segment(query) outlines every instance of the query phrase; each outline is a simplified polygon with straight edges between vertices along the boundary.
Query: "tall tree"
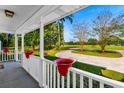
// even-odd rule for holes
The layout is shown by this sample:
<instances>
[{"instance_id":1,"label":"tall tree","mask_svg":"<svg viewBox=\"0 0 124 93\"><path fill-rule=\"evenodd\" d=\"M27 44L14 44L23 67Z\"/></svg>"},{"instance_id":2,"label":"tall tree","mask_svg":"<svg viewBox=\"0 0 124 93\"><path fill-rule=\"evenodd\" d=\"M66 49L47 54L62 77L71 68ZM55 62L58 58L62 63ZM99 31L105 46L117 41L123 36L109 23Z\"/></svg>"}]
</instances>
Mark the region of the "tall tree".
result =
<instances>
[{"instance_id":1,"label":"tall tree","mask_svg":"<svg viewBox=\"0 0 124 93\"><path fill-rule=\"evenodd\" d=\"M54 23L49 24L45 26L44 39L45 44L45 48L46 48L50 49L55 47L57 42L58 42L58 37L59 33L58 32L58 25L55 21Z\"/></svg>"},{"instance_id":2,"label":"tall tree","mask_svg":"<svg viewBox=\"0 0 124 93\"><path fill-rule=\"evenodd\" d=\"M72 30L74 38L75 38L79 41L81 50L83 50L84 43L87 38L88 34L88 25L86 21L82 21L84 22L75 22L75 24L73 24L73 26Z\"/></svg>"},{"instance_id":3,"label":"tall tree","mask_svg":"<svg viewBox=\"0 0 124 93\"><path fill-rule=\"evenodd\" d=\"M4 33L0 33L0 40L2 41L3 47L8 47L10 43L10 41L12 38L11 39L12 35L13 34Z\"/></svg>"},{"instance_id":4,"label":"tall tree","mask_svg":"<svg viewBox=\"0 0 124 93\"><path fill-rule=\"evenodd\" d=\"M87 42L87 44L92 45L97 45L98 43L97 39L95 38L89 38Z\"/></svg>"},{"instance_id":5,"label":"tall tree","mask_svg":"<svg viewBox=\"0 0 124 93\"><path fill-rule=\"evenodd\" d=\"M121 45L121 43L122 39L117 36L111 35L113 36L109 36L109 37L107 41L108 41L107 44L110 45Z\"/></svg>"},{"instance_id":6,"label":"tall tree","mask_svg":"<svg viewBox=\"0 0 124 93\"><path fill-rule=\"evenodd\" d=\"M32 38L31 45L34 50L36 48L34 47L39 47L40 39L39 29L37 29L33 31L32 34Z\"/></svg>"},{"instance_id":7,"label":"tall tree","mask_svg":"<svg viewBox=\"0 0 124 93\"><path fill-rule=\"evenodd\" d=\"M107 41L108 37L114 34L118 35L120 31L121 28L122 30L122 26L121 26L123 23L123 19L124 15L122 14L115 17L113 17L113 14L109 11L102 11L104 12L100 12L96 17L93 22L93 27L94 25L93 29L96 35L98 36L99 40L99 44L101 48L101 51L104 52L105 50L105 46L107 45Z\"/></svg>"},{"instance_id":8,"label":"tall tree","mask_svg":"<svg viewBox=\"0 0 124 93\"><path fill-rule=\"evenodd\" d=\"M39 46L40 40L40 39L39 35L40 37L39 33L39 29L37 29L25 35L25 45L30 46L32 46L32 49L35 50L35 48Z\"/></svg>"},{"instance_id":9,"label":"tall tree","mask_svg":"<svg viewBox=\"0 0 124 93\"><path fill-rule=\"evenodd\" d=\"M64 23L66 20L70 22L72 25L73 21L73 15L68 15L70 16L67 16L57 21L58 27L58 38L57 47L60 48L62 44L64 47Z\"/></svg>"}]
</instances>

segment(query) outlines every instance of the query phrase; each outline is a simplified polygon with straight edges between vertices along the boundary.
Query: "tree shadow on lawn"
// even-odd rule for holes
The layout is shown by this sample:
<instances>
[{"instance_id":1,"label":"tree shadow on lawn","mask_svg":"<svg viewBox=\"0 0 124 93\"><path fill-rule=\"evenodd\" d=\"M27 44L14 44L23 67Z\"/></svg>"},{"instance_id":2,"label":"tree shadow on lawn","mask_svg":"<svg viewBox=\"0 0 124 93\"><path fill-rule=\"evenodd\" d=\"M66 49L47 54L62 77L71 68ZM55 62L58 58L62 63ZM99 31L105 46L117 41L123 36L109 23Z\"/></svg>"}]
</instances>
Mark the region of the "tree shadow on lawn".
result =
<instances>
[{"instance_id":1,"label":"tree shadow on lawn","mask_svg":"<svg viewBox=\"0 0 124 93\"><path fill-rule=\"evenodd\" d=\"M74 50L71 52L76 53L87 55L98 56L102 57L115 58L119 58L123 56L120 52L115 51L111 50L105 50L103 53L101 50L97 49L86 49L82 50L79 49L75 50Z\"/></svg>"}]
</instances>

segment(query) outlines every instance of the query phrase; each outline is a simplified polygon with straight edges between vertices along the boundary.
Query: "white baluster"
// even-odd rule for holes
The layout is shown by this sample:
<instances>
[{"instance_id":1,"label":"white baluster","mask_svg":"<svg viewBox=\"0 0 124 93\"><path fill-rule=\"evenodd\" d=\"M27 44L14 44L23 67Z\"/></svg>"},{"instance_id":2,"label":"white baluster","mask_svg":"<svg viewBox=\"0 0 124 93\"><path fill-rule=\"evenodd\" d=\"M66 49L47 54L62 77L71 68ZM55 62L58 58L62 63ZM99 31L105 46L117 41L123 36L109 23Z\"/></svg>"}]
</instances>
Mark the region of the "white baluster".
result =
<instances>
[{"instance_id":1,"label":"white baluster","mask_svg":"<svg viewBox=\"0 0 124 93\"><path fill-rule=\"evenodd\" d=\"M2 62L3 60L3 51L1 52L2 54Z\"/></svg>"},{"instance_id":2,"label":"white baluster","mask_svg":"<svg viewBox=\"0 0 124 93\"><path fill-rule=\"evenodd\" d=\"M92 84L93 86L92 82L92 78L89 78L89 88L92 88Z\"/></svg>"},{"instance_id":3,"label":"white baluster","mask_svg":"<svg viewBox=\"0 0 124 93\"><path fill-rule=\"evenodd\" d=\"M52 88L52 64L50 64L50 88Z\"/></svg>"},{"instance_id":4,"label":"white baluster","mask_svg":"<svg viewBox=\"0 0 124 93\"><path fill-rule=\"evenodd\" d=\"M5 62L6 60L6 53L4 53L5 57Z\"/></svg>"},{"instance_id":5,"label":"white baluster","mask_svg":"<svg viewBox=\"0 0 124 93\"><path fill-rule=\"evenodd\" d=\"M45 88L47 86L46 81L46 72L47 74L46 69L46 65L47 65L45 61L44 64L44 82L45 80L44 84Z\"/></svg>"},{"instance_id":6,"label":"white baluster","mask_svg":"<svg viewBox=\"0 0 124 93\"><path fill-rule=\"evenodd\" d=\"M48 70L47 75L47 84L49 88L49 64L47 64L47 72Z\"/></svg>"},{"instance_id":7,"label":"white baluster","mask_svg":"<svg viewBox=\"0 0 124 93\"><path fill-rule=\"evenodd\" d=\"M12 61L13 57L13 54L11 49L11 55L10 56Z\"/></svg>"},{"instance_id":8,"label":"white baluster","mask_svg":"<svg viewBox=\"0 0 124 93\"><path fill-rule=\"evenodd\" d=\"M103 82L99 82L100 84L100 88L104 88L104 83Z\"/></svg>"},{"instance_id":9,"label":"white baluster","mask_svg":"<svg viewBox=\"0 0 124 93\"><path fill-rule=\"evenodd\" d=\"M58 71L57 72L57 88L60 88L60 75Z\"/></svg>"},{"instance_id":10,"label":"white baluster","mask_svg":"<svg viewBox=\"0 0 124 93\"><path fill-rule=\"evenodd\" d=\"M80 88L83 88L84 82L83 81L83 77L84 76L80 75Z\"/></svg>"},{"instance_id":11,"label":"white baluster","mask_svg":"<svg viewBox=\"0 0 124 93\"><path fill-rule=\"evenodd\" d=\"M77 73L73 72L73 88L76 88L76 74Z\"/></svg>"},{"instance_id":12,"label":"white baluster","mask_svg":"<svg viewBox=\"0 0 124 93\"><path fill-rule=\"evenodd\" d=\"M64 76L62 76L61 79L62 88L64 88Z\"/></svg>"},{"instance_id":13,"label":"white baluster","mask_svg":"<svg viewBox=\"0 0 124 93\"><path fill-rule=\"evenodd\" d=\"M9 61L8 57L9 53L8 52L6 53L7 57L7 61Z\"/></svg>"},{"instance_id":14,"label":"white baluster","mask_svg":"<svg viewBox=\"0 0 124 93\"><path fill-rule=\"evenodd\" d=\"M53 85L55 89L56 87L56 66L54 64L54 72L53 70L54 74L54 78L53 81L54 79Z\"/></svg>"},{"instance_id":15,"label":"white baluster","mask_svg":"<svg viewBox=\"0 0 124 93\"><path fill-rule=\"evenodd\" d=\"M70 88L70 71L68 71L67 76L67 88Z\"/></svg>"},{"instance_id":16,"label":"white baluster","mask_svg":"<svg viewBox=\"0 0 124 93\"><path fill-rule=\"evenodd\" d=\"M11 60L13 60L13 52L11 50Z\"/></svg>"}]
</instances>

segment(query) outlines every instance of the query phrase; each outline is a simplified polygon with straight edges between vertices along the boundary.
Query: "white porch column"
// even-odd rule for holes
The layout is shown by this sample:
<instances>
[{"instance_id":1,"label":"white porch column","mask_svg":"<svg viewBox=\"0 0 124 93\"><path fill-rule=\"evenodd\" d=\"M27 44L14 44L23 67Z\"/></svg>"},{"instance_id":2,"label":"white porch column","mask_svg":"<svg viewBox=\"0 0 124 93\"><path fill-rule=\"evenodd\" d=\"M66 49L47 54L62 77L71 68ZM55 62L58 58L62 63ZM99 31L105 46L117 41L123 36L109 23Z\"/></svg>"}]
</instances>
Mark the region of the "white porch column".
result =
<instances>
[{"instance_id":1,"label":"white porch column","mask_svg":"<svg viewBox=\"0 0 124 93\"><path fill-rule=\"evenodd\" d=\"M1 40L0 42L0 53L1 51Z\"/></svg>"},{"instance_id":2,"label":"white porch column","mask_svg":"<svg viewBox=\"0 0 124 93\"><path fill-rule=\"evenodd\" d=\"M15 61L18 61L18 37L16 33L15 34Z\"/></svg>"},{"instance_id":3,"label":"white porch column","mask_svg":"<svg viewBox=\"0 0 124 93\"><path fill-rule=\"evenodd\" d=\"M45 74L44 70L45 72L44 67L45 69L44 64L44 60L43 62L44 56L44 19L45 18L41 17L41 21L40 30L40 53L41 61L39 65L39 83L40 87L44 87L45 85L44 86L45 82Z\"/></svg>"},{"instance_id":4,"label":"white porch column","mask_svg":"<svg viewBox=\"0 0 124 93\"><path fill-rule=\"evenodd\" d=\"M22 57L21 55L22 59L22 66L23 66L24 54L24 33L22 33L21 36L21 51Z\"/></svg>"},{"instance_id":5,"label":"white porch column","mask_svg":"<svg viewBox=\"0 0 124 93\"><path fill-rule=\"evenodd\" d=\"M40 31L40 56L43 60L44 56L44 23L43 18L41 18L41 22Z\"/></svg>"}]
</instances>

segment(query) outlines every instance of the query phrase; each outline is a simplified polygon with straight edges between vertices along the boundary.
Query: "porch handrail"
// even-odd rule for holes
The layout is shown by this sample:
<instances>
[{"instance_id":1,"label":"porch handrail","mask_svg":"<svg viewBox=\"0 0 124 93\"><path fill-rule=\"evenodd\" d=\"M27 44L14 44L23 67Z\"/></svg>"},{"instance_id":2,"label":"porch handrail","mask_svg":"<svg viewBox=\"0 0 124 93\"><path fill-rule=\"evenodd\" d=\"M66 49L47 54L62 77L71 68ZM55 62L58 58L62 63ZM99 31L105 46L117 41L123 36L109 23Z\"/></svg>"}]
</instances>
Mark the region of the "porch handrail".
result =
<instances>
[{"instance_id":1,"label":"porch handrail","mask_svg":"<svg viewBox=\"0 0 124 93\"><path fill-rule=\"evenodd\" d=\"M86 76L91 78L97 81L98 81L103 84L107 84L114 87L118 87L119 88L124 87L124 83L123 83L119 81L113 80L102 76L90 73L76 68L72 67L71 66L70 71L74 72L83 76Z\"/></svg>"}]
</instances>

